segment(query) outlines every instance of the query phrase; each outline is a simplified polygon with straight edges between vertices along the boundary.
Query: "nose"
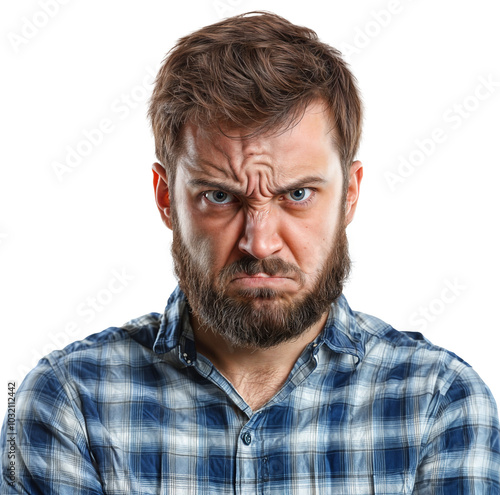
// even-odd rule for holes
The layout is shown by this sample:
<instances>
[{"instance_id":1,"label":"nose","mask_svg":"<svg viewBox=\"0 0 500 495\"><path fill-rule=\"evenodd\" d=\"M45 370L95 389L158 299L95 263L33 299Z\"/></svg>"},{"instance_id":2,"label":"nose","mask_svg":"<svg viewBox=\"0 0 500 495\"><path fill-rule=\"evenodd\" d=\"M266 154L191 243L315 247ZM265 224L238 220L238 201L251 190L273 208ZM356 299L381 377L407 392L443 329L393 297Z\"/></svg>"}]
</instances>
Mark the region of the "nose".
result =
<instances>
[{"instance_id":1,"label":"nose","mask_svg":"<svg viewBox=\"0 0 500 495\"><path fill-rule=\"evenodd\" d=\"M257 259L263 259L278 253L283 247L283 241L278 233L278 219L270 212L246 212L244 230L238 245L240 251Z\"/></svg>"}]
</instances>

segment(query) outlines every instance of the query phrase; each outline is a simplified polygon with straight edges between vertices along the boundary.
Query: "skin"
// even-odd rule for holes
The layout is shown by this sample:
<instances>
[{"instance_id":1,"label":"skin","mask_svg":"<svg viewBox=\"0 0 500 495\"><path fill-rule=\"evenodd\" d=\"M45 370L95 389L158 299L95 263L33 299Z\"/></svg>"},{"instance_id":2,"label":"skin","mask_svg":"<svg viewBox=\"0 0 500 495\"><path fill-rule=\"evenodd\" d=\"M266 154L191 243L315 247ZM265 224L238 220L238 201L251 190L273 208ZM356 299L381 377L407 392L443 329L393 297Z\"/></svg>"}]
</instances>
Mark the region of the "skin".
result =
<instances>
[{"instance_id":1,"label":"skin","mask_svg":"<svg viewBox=\"0 0 500 495\"><path fill-rule=\"evenodd\" d=\"M301 298L301 290L311 288L328 255L339 222L346 226L352 221L357 204L363 171L361 163L356 160L351 166L345 209L341 203L342 185L342 171L338 153L333 144L328 117L320 100L309 105L300 123L283 133L259 136L248 139L234 139L218 134L211 135L196 126L188 125L184 128L185 149L178 163L175 184L170 184L164 168L158 163L153 165L155 197L163 222L172 230L171 187L174 195L181 235L191 254L215 277L222 268L247 255L255 258L278 257L297 266L304 276L271 276L262 273L252 276L237 274L227 284L228 295L238 295L238 290L259 287L280 288L280 298L273 300L257 300L255 304L281 304L283 299ZM232 383L253 409L260 407L279 390L303 350L321 331L327 318L326 313L317 324L307 330L296 340L268 349L235 348L214 332L200 328L202 324L193 317L192 324L198 351L207 357ZM234 129L225 132L232 137L240 137L246 133Z\"/></svg>"}]
</instances>

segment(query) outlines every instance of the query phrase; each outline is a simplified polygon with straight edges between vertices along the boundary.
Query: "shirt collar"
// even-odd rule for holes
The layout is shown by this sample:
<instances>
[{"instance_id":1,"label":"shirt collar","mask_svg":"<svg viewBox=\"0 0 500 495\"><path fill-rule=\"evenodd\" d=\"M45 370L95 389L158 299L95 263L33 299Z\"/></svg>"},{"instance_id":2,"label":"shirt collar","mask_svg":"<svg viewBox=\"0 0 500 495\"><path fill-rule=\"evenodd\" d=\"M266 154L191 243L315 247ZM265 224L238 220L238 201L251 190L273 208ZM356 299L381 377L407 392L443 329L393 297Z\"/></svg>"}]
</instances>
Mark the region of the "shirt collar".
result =
<instances>
[{"instance_id":1,"label":"shirt collar","mask_svg":"<svg viewBox=\"0 0 500 495\"><path fill-rule=\"evenodd\" d=\"M325 327L317 340L318 346L322 341L334 352L353 355L357 358L357 362L361 361L364 355L363 334L357 323L355 314L349 306L345 298L342 294L336 302L332 304ZM194 350L194 338L189 319L189 305L185 295L178 285L168 300L165 311L162 316L158 333L153 346L153 351L159 354L167 353L179 345L189 350L192 357Z\"/></svg>"},{"instance_id":2,"label":"shirt collar","mask_svg":"<svg viewBox=\"0 0 500 495\"><path fill-rule=\"evenodd\" d=\"M187 299L185 295L178 285L169 298L165 311L161 318L159 330L153 346L153 351L159 354L168 352L178 346L183 334L189 333L192 341L194 340L190 323L189 322L189 307Z\"/></svg>"},{"instance_id":3,"label":"shirt collar","mask_svg":"<svg viewBox=\"0 0 500 495\"><path fill-rule=\"evenodd\" d=\"M365 352L364 335L357 322L356 314L351 309L343 293L332 305L324 328L319 337L333 351L339 353L350 354L357 358L358 363L363 359Z\"/></svg>"}]
</instances>

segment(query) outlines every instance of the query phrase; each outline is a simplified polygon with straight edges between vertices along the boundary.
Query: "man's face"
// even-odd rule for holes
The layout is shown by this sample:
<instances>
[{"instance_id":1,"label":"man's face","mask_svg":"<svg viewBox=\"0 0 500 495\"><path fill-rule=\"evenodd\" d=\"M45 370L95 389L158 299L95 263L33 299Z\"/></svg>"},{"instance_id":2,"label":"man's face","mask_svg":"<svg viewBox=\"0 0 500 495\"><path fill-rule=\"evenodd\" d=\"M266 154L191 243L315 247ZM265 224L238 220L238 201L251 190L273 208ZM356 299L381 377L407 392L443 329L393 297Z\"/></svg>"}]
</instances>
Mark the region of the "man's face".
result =
<instances>
[{"instance_id":1,"label":"man's face","mask_svg":"<svg viewBox=\"0 0 500 495\"><path fill-rule=\"evenodd\" d=\"M169 198L157 200L166 222L174 230L172 251L177 275L198 323L222 334L232 345L265 348L297 337L326 315L329 305L340 295L349 264L345 227L353 215L361 172L356 175L356 192L349 188L347 205L342 199L342 171L338 155L333 145L329 122L321 104L316 103L309 106L299 123L286 132L246 139L236 130L227 131L227 136L217 133L209 134L196 126L187 126L185 130L185 149L178 162L175 183L168 192ZM170 209L162 207L171 199Z\"/></svg>"}]
</instances>

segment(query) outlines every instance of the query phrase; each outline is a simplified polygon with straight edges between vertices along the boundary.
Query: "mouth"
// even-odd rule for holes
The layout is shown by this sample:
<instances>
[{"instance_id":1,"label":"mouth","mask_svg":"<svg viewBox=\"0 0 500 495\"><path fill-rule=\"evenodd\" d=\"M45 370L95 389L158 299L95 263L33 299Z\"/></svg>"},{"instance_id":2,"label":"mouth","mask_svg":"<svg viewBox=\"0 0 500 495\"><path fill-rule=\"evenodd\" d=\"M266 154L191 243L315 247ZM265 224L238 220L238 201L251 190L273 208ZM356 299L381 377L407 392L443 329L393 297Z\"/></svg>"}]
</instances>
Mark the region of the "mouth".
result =
<instances>
[{"instance_id":1,"label":"mouth","mask_svg":"<svg viewBox=\"0 0 500 495\"><path fill-rule=\"evenodd\" d=\"M294 279L288 276L278 274L274 275L270 275L265 273L259 273L251 275L244 273L239 273L230 281L239 285L243 285L255 287L263 287L280 286L285 283L294 281Z\"/></svg>"}]
</instances>

